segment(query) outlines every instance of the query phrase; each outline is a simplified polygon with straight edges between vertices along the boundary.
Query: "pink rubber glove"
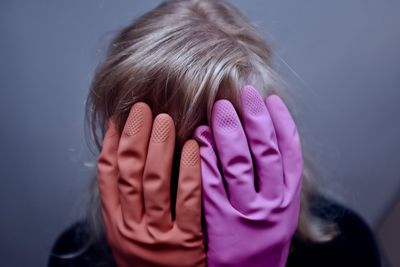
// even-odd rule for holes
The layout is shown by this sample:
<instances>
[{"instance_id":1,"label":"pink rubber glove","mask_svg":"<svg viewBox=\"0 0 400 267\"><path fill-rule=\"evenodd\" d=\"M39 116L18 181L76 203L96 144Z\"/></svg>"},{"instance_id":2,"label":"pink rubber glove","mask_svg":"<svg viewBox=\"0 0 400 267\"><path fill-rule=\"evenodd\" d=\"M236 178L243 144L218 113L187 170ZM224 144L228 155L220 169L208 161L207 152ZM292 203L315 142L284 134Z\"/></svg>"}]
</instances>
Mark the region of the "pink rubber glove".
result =
<instances>
[{"instance_id":1,"label":"pink rubber glove","mask_svg":"<svg viewBox=\"0 0 400 267\"><path fill-rule=\"evenodd\" d=\"M300 198L303 164L300 140L294 121L281 99L275 95L269 96L265 103L259 93L252 86L245 86L242 91L242 124L232 104L226 100L219 100L214 105L212 113L212 128L201 126L195 130L195 138L200 144L202 171L203 199L207 229L208 247L207 257L209 267L229 266L240 267L283 267L286 263L290 242L297 226L300 207Z\"/></svg>"}]
</instances>

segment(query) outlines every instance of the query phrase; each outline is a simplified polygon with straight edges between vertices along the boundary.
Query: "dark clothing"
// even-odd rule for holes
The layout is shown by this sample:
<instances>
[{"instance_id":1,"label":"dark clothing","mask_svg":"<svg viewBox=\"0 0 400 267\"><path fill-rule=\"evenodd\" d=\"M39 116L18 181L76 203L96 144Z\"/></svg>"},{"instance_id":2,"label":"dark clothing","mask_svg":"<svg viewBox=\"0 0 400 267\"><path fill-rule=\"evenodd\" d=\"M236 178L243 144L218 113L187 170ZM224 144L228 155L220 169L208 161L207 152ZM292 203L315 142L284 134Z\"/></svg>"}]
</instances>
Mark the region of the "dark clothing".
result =
<instances>
[{"instance_id":1,"label":"dark clothing","mask_svg":"<svg viewBox=\"0 0 400 267\"><path fill-rule=\"evenodd\" d=\"M336 222L339 230L339 235L331 241L323 243L314 243L306 242L300 238L295 236L292 240L292 250L288 258L287 267L360 267L377 267L381 266L381 261L378 247L374 235L369 227L359 215L352 211L338 204L318 196L317 201L313 202L312 211L321 218L330 221Z\"/></svg>"},{"instance_id":2,"label":"dark clothing","mask_svg":"<svg viewBox=\"0 0 400 267\"><path fill-rule=\"evenodd\" d=\"M379 252L374 236L367 224L356 214L352 211L338 204L321 197L318 197L314 202L313 212L317 215L324 219L335 221L338 226L340 233L336 238L331 241L320 244L307 242L296 236L293 237L292 244L292 248L288 258L287 267L359 267L376 267L381 266ZM60 235L54 246L48 262L48 267L116 267L110 250L105 239L97 242L90 242L87 224L80 222L73 225Z\"/></svg>"}]
</instances>

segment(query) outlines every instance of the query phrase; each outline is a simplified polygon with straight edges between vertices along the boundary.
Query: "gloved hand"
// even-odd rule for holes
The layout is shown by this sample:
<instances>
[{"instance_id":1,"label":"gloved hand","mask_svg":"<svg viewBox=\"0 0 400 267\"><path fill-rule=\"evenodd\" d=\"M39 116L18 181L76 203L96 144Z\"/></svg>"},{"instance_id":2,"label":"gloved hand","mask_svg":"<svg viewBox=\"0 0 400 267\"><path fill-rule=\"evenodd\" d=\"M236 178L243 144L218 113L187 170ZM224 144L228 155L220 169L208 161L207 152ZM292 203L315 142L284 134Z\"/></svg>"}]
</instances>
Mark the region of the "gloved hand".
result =
<instances>
[{"instance_id":1,"label":"gloved hand","mask_svg":"<svg viewBox=\"0 0 400 267\"><path fill-rule=\"evenodd\" d=\"M201 227L201 175L199 149L197 142L193 140L188 140L182 149L176 206L176 219L172 221L170 205L170 192L171 173L175 140L175 128L172 118L166 114L159 114L152 124L152 112L146 103L137 103L132 107L121 137L117 132L115 124L111 118L104 140L101 153L98 162L98 177L102 206L102 211L108 240L118 266L123 267L165 266L176 267L182 267L205 266L206 262Z\"/></svg>"},{"instance_id":2,"label":"gloved hand","mask_svg":"<svg viewBox=\"0 0 400 267\"><path fill-rule=\"evenodd\" d=\"M283 267L287 259L290 242L298 223L303 163L299 136L294 122L286 107L279 97L275 95L269 96L265 103L255 88L247 86L242 89L242 124L232 104L226 100L218 100L213 106L211 127L201 126L195 131L195 139L199 141L202 167L202 175L203 199L207 229L208 248L207 257L208 267L228 266L233 267Z\"/></svg>"}]
</instances>

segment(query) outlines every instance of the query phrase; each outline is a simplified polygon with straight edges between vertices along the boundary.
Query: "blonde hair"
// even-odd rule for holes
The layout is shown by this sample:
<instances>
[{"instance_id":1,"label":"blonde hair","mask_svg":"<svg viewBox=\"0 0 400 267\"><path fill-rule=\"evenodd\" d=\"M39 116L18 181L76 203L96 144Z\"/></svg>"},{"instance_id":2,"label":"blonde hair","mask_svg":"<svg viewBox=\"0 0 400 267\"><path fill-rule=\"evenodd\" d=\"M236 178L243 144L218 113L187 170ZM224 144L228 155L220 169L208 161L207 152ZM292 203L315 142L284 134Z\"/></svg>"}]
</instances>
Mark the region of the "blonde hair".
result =
<instances>
[{"instance_id":1,"label":"blonde hair","mask_svg":"<svg viewBox=\"0 0 400 267\"><path fill-rule=\"evenodd\" d=\"M220 98L229 99L240 111L239 90L244 84L253 84L264 96L273 92L279 94L278 76L272 68L272 52L266 43L244 16L234 7L222 0L178 0L164 2L135 21L120 32L112 42L105 60L97 69L87 101L87 125L91 130L91 135L99 150L109 116L115 116L119 130L121 133L130 108L135 102L144 101L150 105L154 116L163 112L170 114L174 120L177 131L177 147L181 146L184 140L191 137L197 125L208 124L213 103ZM315 241L329 240L335 232L330 223L322 221L311 214L309 202L315 190L307 174L307 159L305 165L301 215L297 233L303 238ZM92 202L89 208L88 218L96 232L102 232L102 223L97 186L95 179L92 186Z\"/></svg>"}]
</instances>

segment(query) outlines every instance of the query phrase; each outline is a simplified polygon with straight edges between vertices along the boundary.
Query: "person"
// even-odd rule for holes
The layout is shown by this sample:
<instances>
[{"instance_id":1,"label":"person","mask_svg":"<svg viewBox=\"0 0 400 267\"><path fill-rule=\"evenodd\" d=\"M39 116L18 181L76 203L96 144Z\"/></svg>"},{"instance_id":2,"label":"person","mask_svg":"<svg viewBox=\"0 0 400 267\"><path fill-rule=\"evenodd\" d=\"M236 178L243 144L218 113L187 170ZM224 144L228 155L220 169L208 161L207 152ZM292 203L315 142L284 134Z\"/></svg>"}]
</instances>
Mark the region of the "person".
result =
<instances>
[{"instance_id":1,"label":"person","mask_svg":"<svg viewBox=\"0 0 400 267\"><path fill-rule=\"evenodd\" d=\"M153 128L158 129L159 137L173 130L174 142L165 147L156 149L151 155L169 155L162 159L156 160L145 169L154 174L159 164L171 162L163 171L171 173L171 184L160 183L146 194L150 196L162 194L157 203L151 202L152 209L158 217L158 222L168 220L168 216L179 221L180 188L184 188L182 181L182 160L188 157L188 142L195 136L201 147L205 144L201 134L195 135L199 126L210 125L210 131L214 133L212 124L215 104L224 99L231 104L231 114L237 113L237 119L242 121L245 116L241 108L243 88L250 83L262 98L273 95L284 96L284 92L280 90L279 77L273 69L271 49L244 16L230 4L221 0L177 0L164 2L123 29L112 42L106 58L99 67L93 80L87 103L87 120L95 143L100 151L104 147L111 120L115 136L123 137L127 121L139 103L145 111L132 117L147 126L147 137L140 142L130 142L136 146L148 144L145 140L153 140L151 116L155 117ZM307 147L303 146L304 162L301 193L297 197L301 202L297 227L285 255L286 266L380 266L380 256L373 233L365 222L354 212L321 195L312 182L312 160L308 158ZM101 169L99 164L99 176L94 178L91 191L92 201L89 206L87 218L73 225L58 238L49 257L48 266L116 266L117 263L122 266L117 243L132 246L128 241L113 242L110 233L116 230L107 219L106 207L100 203L100 194L104 199L104 190L99 194L99 181L107 181L101 178ZM203 253L210 249L202 246L199 223L191 228L196 228L197 238L190 244L200 267L205 260ZM134 214L143 214L139 207L133 204L135 209L129 214L129 220L137 221ZM131 180L120 179L119 186L129 194L128 186ZM131 203L139 203L121 197L121 204L127 206ZM206 216L202 231L208 232L210 226ZM203 235L205 247L211 241L207 233ZM160 209L163 198L171 207ZM196 185L183 193L198 192ZM138 127L131 124L129 132L136 132ZM157 258L154 254L145 252L147 258ZM198 208L191 217L199 218ZM142 256L138 253L137 262L139 267ZM122 156L132 155L132 151L125 151ZM240 200L234 205L240 210ZM136 252L144 252L137 245ZM158 228L167 226L155 223ZM260 183L254 185L259 191ZM127 247L121 245L120 252ZM164 253L169 257L175 253ZM238 144L224 144L230 147ZM163 251L158 246L156 252ZM162 266L161 262L153 266ZM164 128L157 128L161 123ZM108 218L115 218L113 213Z\"/></svg>"}]
</instances>

